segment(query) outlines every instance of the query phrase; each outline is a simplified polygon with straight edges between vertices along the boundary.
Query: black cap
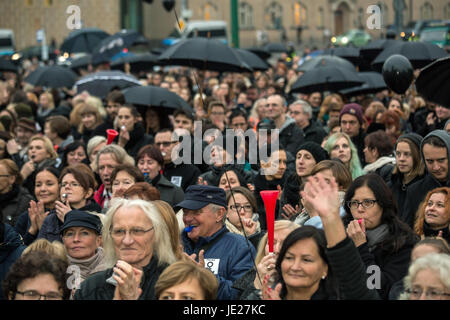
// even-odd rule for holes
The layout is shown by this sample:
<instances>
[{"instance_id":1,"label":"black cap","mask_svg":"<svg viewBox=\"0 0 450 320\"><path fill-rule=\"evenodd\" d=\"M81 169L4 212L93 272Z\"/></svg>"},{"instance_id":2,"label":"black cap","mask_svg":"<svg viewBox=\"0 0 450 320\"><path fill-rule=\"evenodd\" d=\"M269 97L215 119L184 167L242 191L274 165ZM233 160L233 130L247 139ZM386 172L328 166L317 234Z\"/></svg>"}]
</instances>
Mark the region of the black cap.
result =
<instances>
[{"instance_id":1,"label":"black cap","mask_svg":"<svg viewBox=\"0 0 450 320\"><path fill-rule=\"evenodd\" d=\"M192 185L187 188L185 195L185 200L175 206L185 209L192 210L198 210L204 207L209 204L215 204L220 206L227 207L226 200L226 194L224 190L220 188L212 186L202 185Z\"/></svg>"},{"instance_id":2,"label":"black cap","mask_svg":"<svg viewBox=\"0 0 450 320\"><path fill-rule=\"evenodd\" d=\"M66 214L64 219L64 223L61 229L61 234L67 229L73 227L83 227L88 228L94 230L97 234L101 234L102 230L102 223L100 219L97 215L88 213L88 212L77 210L72 210Z\"/></svg>"},{"instance_id":3,"label":"black cap","mask_svg":"<svg viewBox=\"0 0 450 320\"><path fill-rule=\"evenodd\" d=\"M408 139L416 145L419 150L420 150L420 147L423 140L423 137L420 135L416 133L412 132L401 135L397 140L396 146L398 144L398 140L402 138Z\"/></svg>"},{"instance_id":4,"label":"black cap","mask_svg":"<svg viewBox=\"0 0 450 320\"><path fill-rule=\"evenodd\" d=\"M320 145L316 143L311 141L308 141L299 146L297 150L295 155L301 150L305 150L311 153L311 154L314 158L316 162L317 163L318 163L323 160L327 160L329 159L329 155L327 151L320 146Z\"/></svg>"}]
</instances>

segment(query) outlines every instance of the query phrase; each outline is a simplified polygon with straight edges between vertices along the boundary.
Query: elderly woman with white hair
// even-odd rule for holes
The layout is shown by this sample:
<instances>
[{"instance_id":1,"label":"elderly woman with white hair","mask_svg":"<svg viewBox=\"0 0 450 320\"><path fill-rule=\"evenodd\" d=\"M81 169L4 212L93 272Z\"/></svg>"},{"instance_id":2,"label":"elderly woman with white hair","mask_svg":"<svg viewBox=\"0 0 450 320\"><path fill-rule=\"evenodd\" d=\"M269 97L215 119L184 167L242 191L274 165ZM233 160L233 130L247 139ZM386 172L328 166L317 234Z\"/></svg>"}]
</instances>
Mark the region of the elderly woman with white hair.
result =
<instances>
[{"instance_id":1,"label":"elderly woman with white hair","mask_svg":"<svg viewBox=\"0 0 450 320\"><path fill-rule=\"evenodd\" d=\"M110 300L114 299L121 300L151 300L155 299L154 287L157 280L166 267L177 260L171 246L170 233L166 224L155 206L150 202L138 200L115 199L108 211L104 220L102 233L105 256L105 263L108 267L106 271L99 272L87 278L81 285L80 289L76 291L74 300Z\"/></svg>"},{"instance_id":2,"label":"elderly woman with white hair","mask_svg":"<svg viewBox=\"0 0 450 320\"><path fill-rule=\"evenodd\" d=\"M405 288L405 292L400 296L400 300L450 300L450 255L443 253L430 253L414 261L409 268L408 276L404 279Z\"/></svg>"}]
</instances>

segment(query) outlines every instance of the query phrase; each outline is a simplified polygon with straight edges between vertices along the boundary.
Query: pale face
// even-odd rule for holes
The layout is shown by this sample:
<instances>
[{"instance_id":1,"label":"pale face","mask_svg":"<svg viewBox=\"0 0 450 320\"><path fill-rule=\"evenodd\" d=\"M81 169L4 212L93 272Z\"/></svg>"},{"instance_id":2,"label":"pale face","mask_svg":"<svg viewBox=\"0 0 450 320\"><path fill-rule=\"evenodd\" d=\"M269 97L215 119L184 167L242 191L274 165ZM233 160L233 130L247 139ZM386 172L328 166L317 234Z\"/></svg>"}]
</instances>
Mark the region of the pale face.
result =
<instances>
[{"instance_id":1,"label":"pale face","mask_svg":"<svg viewBox=\"0 0 450 320\"><path fill-rule=\"evenodd\" d=\"M372 229L376 227L380 224L382 215L382 209L376 201L373 207L365 209L362 204L356 209L351 208L351 213L354 219L363 219L365 224L366 229ZM359 187L361 188L356 189L351 201L355 200L361 202L364 200L368 199L372 200L376 200L375 196L371 189L366 186Z\"/></svg>"},{"instance_id":2,"label":"pale face","mask_svg":"<svg viewBox=\"0 0 450 320\"><path fill-rule=\"evenodd\" d=\"M272 154L271 159L278 159L277 163L274 163L275 166L277 166L277 170L275 175L273 177L276 179L281 179L283 176L287 168L287 156L285 151L275 151L273 155Z\"/></svg>"},{"instance_id":3,"label":"pale face","mask_svg":"<svg viewBox=\"0 0 450 320\"><path fill-rule=\"evenodd\" d=\"M69 152L67 155L67 159L68 165L74 165L78 163L80 163L86 158L86 154L83 147L81 146L79 147L73 151Z\"/></svg>"},{"instance_id":4,"label":"pale face","mask_svg":"<svg viewBox=\"0 0 450 320\"><path fill-rule=\"evenodd\" d=\"M245 118L246 117L240 116L236 116L238 117L234 117L231 121L230 127L234 129L235 130L239 130L246 131L248 128L248 124Z\"/></svg>"},{"instance_id":5,"label":"pale face","mask_svg":"<svg viewBox=\"0 0 450 320\"><path fill-rule=\"evenodd\" d=\"M448 171L448 160L447 149L433 146L429 144L425 144L422 149L425 162L428 170L436 179L440 181L444 181L447 179Z\"/></svg>"},{"instance_id":6,"label":"pale face","mask_svg":"<svg viewBox=\"0 0 450 320\"><path fill-rule=\"evenodd\" d=\"M45 146L44 141L40 140L33 140L29 145L28 154L29 158L35 163L39 163L46 159L50 156L45 148Z\"/></svg>"},{"instance_id":7,"label":"pale face","mask_svg":"<svg viewBox=\"0 0 450 320\"><path fill-rule=\"evenodd\" d=\"M388 110L393 110L397 109L401 111L402 110L400 102L396 100L391 100L388 107Z\"/></svg>"},{"instance_id":8,"label":"pale face","mask_svg":"<svg viewBox=\"0 0 450 320\"><path fill-rule=\"evenodd\" d=\"M309 97L309 99L308 100L312 107L316 108L320 106L321 102L321 97L320 93L312 93Z\"/></svg>"},{"instance_id":9,"label":"pale face","mask_svg":"<svg viewBox=\"0 0 450 320\"><path fill-rule=\"evenodd\" d=\"M445 107L440 105L436 105L435 111L436 113L437 118L442 121L448 119L450 116L450 108L445 108Z\"/></svg>"},{"instance_id":10,"label":"pale face","mask_svg":"<svg viewBox=\"0 0 450 320\"><path fill-rule=\"evenodd\" d=\"M30 291L34 291L39 294L46 295L59 295L60 299L57 300L62 300L63 289L62 289L55 279L53 275L46 273L40 274L32 278L27 278L23 280L19 283L17 287L17 291L21 292ZM27 300L26 296L17 293L15 297L10 297L11 299L18 300Z\"/></svg>"},{"instance_id":11,"label":"pale face","mask_svg":"<svg viewBox=\"0 0 450 320\"><path fill-rule=\"evenodd\" d=\"M101 236L97 235L96 232L88 228L80 227L71 227L64 231L62 239L68 255L73 258L78 259L86 259L90 258L94 256L97 248L101 245Z\"/></svg>"},{"instance_id":12,"label":"pale face","mask_svg":"<svg viewBox=\"0 0 450 320\"><path fill-rule=\"evenodd\" d=\"M371 148L366 145L364 149L363 150L365 157L366 164L367 163L371 163L375 162L378 158L378 153L376 149L375 148Z\"/></svg>"},{"instance_id":13,"label":"pale face","mask_svg":"<svg viewBox=\"0 0 450 320\"><path fill-rule=\"evenodd\" d=\"M356 136L359 134L360 128L360 124L357 117L350 114L344 114L341 118L340 125L341 127L341 131L345 133L351 137L351 138Z\"/></svg>"},{"instance_id":14,"label":"pale face","mask_svg":"<svg viewBox=\"0 0 450 320\"><path fill-rule=\"evenodd\" d=\"M408 143L404 142L400 142L397 144L396 153L396 161L398 168L401 173L406 174L410 172L413 168L414 164L410 146Z\"/></svg>"},{"instance_id":15,"label":"pale face","mask_svg":"<svg viewBox=\"0 0 450 320\"><path fill-rule=\"evenodd\" d=\"M285 106L283 106L282 101L280 97L275 95L272 95L267 98L265 110L265 115L269 118L273 120L275 120L279 118L285 111Z\"/></svg>"},{"instance_id":16,"label":"pale face","mask_svg":"<svg viewBox=\"0 0 450 320\"><path fill-rule=\"evenodd\" d=\"M216 232L223 226L221 222L224 215L220 213L220 210L216 212L212 211L209 205L208 205L203 208L199 210L192 210L184 209L183 220L185 226L194 226L194 228L187 234L189 238L195 242L197 241L199 237L207 237L211 236Z\"/></svg>"},{"instance_id":17,"label":"pale face","mask_svg":"<svg viewBox=\"0 0 450 320\"><path fill-rule=\"evenodd\" d=\"M437 249L433 246L425 244L423 244L414 248L411 254L411 263L419 258L431 253L440 253L438 249Z\"/></svg>"},{"instance_id":18,"label":"pale face","mask_svg":"<svg viewBox=\"0 0 450 320\"><path fill-rule=\"evenodd\" d=\"M165 163L170 163L171 161L171 154L173 149L176 143L172 143L172 132L163 132L161 133L157 133L155 136L155 144L160 150L164 158Z\"/></svg>"},{"instance_id":19,"label":"pale face","mask_svg":"<svg viewBox=\"0 0 450 320\"><path fill-rule=\"evenodd\" d=\"M439 276L438 271L431 269L425 269L418 271L415 277L412 281L411 286L413 291L422 291L422 295L419 297L413 297L411 293L410 300L422 300L431 299L431 296L430 298L426 296L426 292L431 292L450 293L449 288L446 288L445 284L442 281ZM449 300L450 298L449 296L442 295L432 299L442 300Z\"/></svg>"},{"instance_id":20,"label":"pale face","mask_svg":"<svg viewBox=\"0 0 450 320\"><path fill-rule=\"evenodd\" d=\"M100 176L102 182L108 190L111 190L111 182L110 180L112 172L116 166L120 165L119 164L116 160L114 155L110 153L106 153L100 155L98 163L98 172Z\"/></svg>"},{"instance_id":21,"label":"pale face","mask_svg":"<svg viewBox=\"0 0 450 320\"><path fill-rule=\"evenodd\" d=\"M159 300L203 300L205 299L203 291L197 279L195 278L189 278L183 282L166 289L160 295Z\"/></svg>"},{"instance_id":22,"label":"pale face","mask_svg":"<svg viewBox=\"0 0 450 320\"><path fill-rule=\"evenodd\" d=\"M320 281L322 277L327 275L328 267L324 260L320 256L318 247L314 240L309 238L298 241L288 249L281 263L282 276L288 289L309 288L316 286Z\"/></svg>"},{"instance_id":23,"label":"pale face","mask_svg":"<svg viewBox=\"0 0 450 320\"><path fill-rule=\"evenodd\" d=\"M294 104L289 106L289 116L294 119L296 123L299 127L304 128L309 125L309 118L307 114L303 113L302 106L298 104Z\"/></svg>"},{"instance_id":24,"label":"pale face","mask_svg":"<svg viewBox=\"0 0 450 320\"><path fill-rule=\"evenodd\" d=\"M86 200L90 197L93 191L92 189L84 190L80 183L77 181L73 175L69 173L64 176L61 182L60 194L67 194L67 198L72 208L81 208L86 204Z\"/></svg>"},{"instance_id":25,"label":"pale face","mask_svg":"<svg viewBox=\"0 0 450 320\"><path fill-rule=\"evenodd\" d=\"M95 161L97 153L107 144L104 142L103 142L101 143L94 148L90 156L90 163L93 163Z\"/></svg>"},{"instance_id":26,"label":"pale face","mask_svg":"<svg viewBox=\"0 0 450 320\"><path fill-rule=\"evenodd\" d=\"M22 146L26 146L31 138L34 134L34 132L23 128L21 127L17 127L16 130L16 136L18 143Z\"/></svg>"},{"instance_id":27,"label":"pale face","mask_svg":"<svg viewBox=\"0 0 450 320\"><path fill-rule=\"evenodd\" d=\"M335 145L332 148L330 153L330 157L333 158L339 158L344 164L348 164L350 162L351 158L351 150L350 145L348 141L345 137L342 137L337 140Z\"/></svg>"},{"instance_id":28,"label":"pale face","mask_svg":"<svg viewBox=\"0 0 450 320\"><path fill-rule=\"evenodd\" d=\"M83 114L81 118L81 121L85 129L91 130L95 128L96 122L96 117L94 114L86 113L88 114Z\"/></svg>"},{"instance_id":29,"label":"pale face","mask_svg":"<svg viewBox=\"0 0 450 320\"><path fill-rule=\"evenodd\" d=\"M133 185L135 184L135 180L133 176L132 176L126 171L121 171L116 174L116 175L115 179L112 184L112 189L113 197L117 197L121 195Z\"/></svg>"},{"instance_id":30,"label":"pale face","mask_svg":"<svg viewBox=\"0 0 450 320\"><path fill-rule=\"evenodd\" d=\"M239 187L240 185L239 179L234 171L227 171L225 175L225 172L220 179L218 187L223 189L226 191L230 190L230 186L231 184L231 188ZM227 179L228 176L228 181Z\"/></svg>"},{"instance_id":31,"label":"pale face","mask_svg":"<svg viewBox=\"0 0 450 320\"><path fill-rule=\"evenodd\" d=\"M425 222L430 225L434 229L439 229L444 228L448 226L450 221L450 214L446 207L446 195L442 193L433 193L430 198L425 208Z\"/></svg>"},{"instance_id":32,"label":"pale face","mask_svg":"<svg viewBox=\"0 0 450 320\"><path fill-rule=\"evenodd\" d=\"M179 128L189 130L187 131L192 132L193 130L193 121L187 117L181 114L180 114L176 116L174 120L175 124L174 125L175 129Z\"/></svg>"},{"instance_id":33,"label":"pale face","mask_svg":"<svg viewBox=\"0 0 450 320\"><path fill-rule=\"evenodd\" d=\"M45 136L49 138L52 142L58 137L56 133L52 131L50 126L49 122L45 122L44 127L44 132Z\"/></svg>"},{"instance_id":34,"label":"pale face","mask_svg":"<svg viewBox=\"0 0 450 320\"><path fill-rule=\"evenodd\" d=\"M273 248L274 252L273 252L277 257L279 253L283 243L286 238L292 231L292 229L285 228L281 228L283 229L274 230L274 239ZM266 242L265 249L265 255L269 255L269 246L268 242Z\"/></svg>"},{"instance_id":35,"label":"pale face","mask_svg":"<svg viewBox=\"0 0 450 320\"><path fill-rule=\"evenodd\" d=\"M314 158L310 152L305 150L301 150L297 153L296 158L296 169L297 175L301 177L309 175L316 164L316 162Z\"/></svg>"},{"instance_id":36,"label":"pale face","mask_svg":"<svg viewBox=\"0 0 450 320\"><path fill-rule=\"evenodd\" d=\"M141 236L132 236L128 231L123 238L113 238L116 255L118 259L126 262L137 268L146 266L150 261L153 253L154 239L154 229ZM126 208L121 207L117 210L113 218L112 229L115 230L125 230L129 231L133 229L150 230L153 225L151 221L141 209L136 207Z\"/></svg>"},{"instance_id":37,"label":"pale face","mask_svg":"<svg viewBox=\"0 0 450 320\"><path fill-rule=\"evenodd\" d=\"M133 116L130 109L125 107L121 107L123 108L120 108L117 115L118 119L119 127L125 126L126 130L131 132L134 128L134 126L137 121L136 117Z\"/></svg>"},{"instance_id":38,"label":"pale face","mask_svg":"<svg viewBox=\"0 0 450 320\"><path fill-rule=\"evenodd\" d=\"M139 169L144 175L147 173L150 179L154 179L159 173L161 169L161 165L155 160L151 158L146 154L140 159L139 160L137 165Z\"/></svg>"},{"instance_id":39,"label":"pale face","mask_svg":"<svg viewBox=\"0 0 450 320\"><path fill-rule=\"evenodd\" d=\"M9 191L11 187L15 180L15 177L9 173L6 167L6 166L0 164L0 194L3 194Z\"/></svg>"},{"instance_id":40,"label":"pale face","mask_svg":"<svg viewBox=\"0 0 450 320\"><path fill-rule=\"evenodd\" d=\"M211 108L211 112L209 117L212 123L215 124L220 123L224 123L225 121L225 109L220 106L214 106Z\"/></svg>"},{"instance_id":41,"label":"pale face","mask_svg":"<svg viewBox=\"0 0 450 320\"><path fill-rule=\"evenodd\" d=\"M240 220L244 219L244 218L251 219L253 214L253 208L248 200L243 194L239 193L235 193L234 196L236 203L233 201L233 197L230 197L228 204L227 218L234 226L240 230L242 229L241 225ZM236 207L241 209L237 211ZM240 219L239 218L240 215Z\"/></svg>"},{"instance_id":42,"label":"pale face","mask_svg":"<svg viewBox=\"0 0 450 320\"><path fill-rule=\"evenodd\" d=\"M38 201L42 201L45 207L52 206L59 197L59 189L58 178L54 176L54 175L47 171L42 171L36 175L35 186L35 195Z\"/></svg>"}]
</instances>

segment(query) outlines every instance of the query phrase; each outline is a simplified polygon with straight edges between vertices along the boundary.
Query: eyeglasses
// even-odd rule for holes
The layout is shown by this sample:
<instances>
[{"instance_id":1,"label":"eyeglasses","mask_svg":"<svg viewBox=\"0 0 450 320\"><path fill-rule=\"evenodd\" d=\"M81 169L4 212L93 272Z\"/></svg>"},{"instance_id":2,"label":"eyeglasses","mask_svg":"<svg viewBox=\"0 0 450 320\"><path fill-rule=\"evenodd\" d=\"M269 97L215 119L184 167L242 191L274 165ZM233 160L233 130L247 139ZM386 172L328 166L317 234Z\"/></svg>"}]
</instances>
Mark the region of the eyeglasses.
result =
<instances>
[{"instance_id":1,"label":"eyeglasses","mask_svg":"<svg viewBox=\"0 0 450 320\"><path fill-rule=\"evenodd\" d=\"M365 199L362 201L361 202L356 200L350 201L347 202L347 206L351 209L358 209L361 204L363 208L367 209L373 207L377 201L378 200L370 199Z\"/></svg>"},{"instance_id":2,"label":"eyeglasses","mask_svg":"<svg viewBox=\"0 0 450 320\"><path fill-rule=\"evenodd\" d=\"M75 182L70 182L72 183L62 183L60 184L61 188L66 188L70 185L73 189L74 188L80 187L80 184Z\"/></svg>"},{"instance_id":3,"label":"eyeglasses","mask_svg":"<svg viewBox=\"0 0 450 320\"><path fill-rule=\"evenodd\" d=\"M450 296L450 294L437 290L431 289L433 290L425 291L425 295L426 299L433 300L438 300L443 297L446 296ZM416 299L420 299L420 298L424 292L422 288L415 288L411 289L406 289L405 292L409 294L411 298Z\"/></svg>"},{"instance_id":4,"label":"eyeglasses","mask_svg":"<svg viewBox=\"0 0 450 320\"><path fill-rule=\"evenodd\" d=\"M146 230L138 228L131 228L130 230L120 229L115 229L111 230L111 236L117 239L121 239L124 238L128 231L129 235L134 238L143 236L148 232L149 232L155 228L153 227L149 228L151 229Z\"/></svg>"},{"instance_id":5,"label":"eyeglasses","mask_svg":"<svg viewBox=\"0 0 450 320\"><path fill-rule=\"evenodd\" d=\"M222 112L211 112L211 115L223 115L226 113Z\"/></svg>"},{"instance_id":6,"label":"eyeglasses","mask_svg":"<svg viewBox=\"0 0 450 320\"><path fill-rule=\"evenodd\" d=\"M297 111L289 111L290 114L297 115L301 114L303 112Z\"/></svg>"},{"instance_id":7,"label":"eyeglasses","mask_svg":"<svg viewBox=\"0 0 450 320\"><path fill-rule=\"evenodd\" d=\"M252 211L253 209L253 207L252 206L248 204L249 205L230 205L230 209L239 212L243 209L248 212Z\"/></svg>"},{"instance_id":8,"label":"eyeglasses","mask_svg":"<svg viewBox=\"0 0 450 320\"><path fill-rule=\"evenodd\" d=\"M93 234L87 231L81 231L78 233L78 237L82 239L90 237ZM63 238L68 239L73 239L77 233L73 231L66 231L68 232L64 233Z\"/></svg>"},{"instance_id":9,"label":"eyeglasses","mask_svg":"<svg viewBox=\"0 0 450 320\"><path fill-rule=\"evenodd\" d=\"M62 295L56 292L50 292L46 294L40 294L39 292L32 290L28 290L23 292L17 291L16 293L24 296L25 300L41 300L41 299L43 296L45 300L60 300L62 299Z\"/></svg>"},{"instance_id":10,"label":"eyeglasses","mask_svg":"<svg viewBox=\"0 0 450 320\"><path fill-rule=\"evenodd\" d=\"M10 175L0 175L0 177L10 177Z\"/></svg>"},{"instance_id":11,"label":"eyeglasses","mask_svg":"<svg viewBox=\"0 0 450 320\"><path fill-rule=\"evenodd\" d=\"M174 143L175 142L170 142L164 141L166 142L158 142L154 144L158 147L162 146L161 145L165 147L169 147L170 145Z\"/></svg>"}]
</instances>

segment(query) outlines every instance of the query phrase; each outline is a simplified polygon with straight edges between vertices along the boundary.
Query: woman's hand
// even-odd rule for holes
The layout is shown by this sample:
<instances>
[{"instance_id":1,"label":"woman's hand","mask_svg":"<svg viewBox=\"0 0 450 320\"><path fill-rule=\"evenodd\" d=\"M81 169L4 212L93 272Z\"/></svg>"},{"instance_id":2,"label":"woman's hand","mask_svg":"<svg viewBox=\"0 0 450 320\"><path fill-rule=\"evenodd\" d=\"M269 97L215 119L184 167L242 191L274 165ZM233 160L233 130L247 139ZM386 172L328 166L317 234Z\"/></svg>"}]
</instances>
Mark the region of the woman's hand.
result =
<instances>
[{"instance_id":1,"label":"woman's hand","mask_svg":"<svg viewBox=\"0 0 450 320\"><path fill-rule=\"evenodd\" d=\"M281 214L284 219L289 220L295 215L299 212L299 205L296 205L295 209L289 204L287 204L283 206L283 210L282 214Z\"/></svg>"},{"instance_id":2,"label":"woman's hand","mask_svg":"<svg viewBox=\"0 0 450 320\"><path fill-rule=\"evenodd\" d=\"M22 167L20 172L24 181L27 177L34 172L35 168L34 162L30 160L31 161L26 162Z\"/></svg>"},{"instance_id":3,"label":"woman's hand","mask_svg":"<svg viewBox=\"0 0 450 320\"><path fill-rule=\"evenodd\" d=\"M276 259L276 255L272 253L269 253L269 254L263 257L260 262L257 266L257 270L260 277L263 279L268 275L268 279L276 273L275 268ZM256 276L254 281L254 285L256 289L262 289L263 284L261 284L260 279Z\"/></svg>"},{"instance_id":4,"label":"woman's hand","mask_svg":"<svg viewBox=\"0 0 450 320\"><path fill-rule=\"evenodd\" d=\"M274 289L271 288L269 282L269 276L265 276L263 282L262 295L262 299L265 300L281 300L280 295L281 290L282 288L282 284L280 283L277 284Z\"/></svg>"},{"instance_id":5,"label":"woman's hand","mask_svg":"<svg viewBox=\"0 0 450 320\"><path fill-rule=\"evenodd\" d=\"M202 177L199 177L198 180L197 184L200 185L208 185L207 181L205 179L204 181Z\"/></svg>"},{"instance_id":6,"label":"woman's hand","mask_svg":"<svg viewBox=\"0 0 450 320\"><path fill-rule=\"evenodd\" d=\"M436 118L433 113L429 113L426 118L426 124L429 126L434 125L436 120Z\"/></svg>"},{"instance_id":7,"label":"woman's hand","mask_svg":"<svg viewBox=\"0 0 450 320\"><path fill-rule=\"evenodd\" d=\"M320 173L315 177L309 177L304 189L301 193L301 195L305 202L306 202L305 207L307 206L315 209L315 211L322 219L332 217L339 217L339 212L340 204L338 192L338 187L333 176L329 185L324 179Z\"/></svg>"},{"instance_id":8,"label":"woman's hand","mask_svg":"<svg viewBox=\"0 0 450 320\"><path fill-rule=\"evenodd\" d=\"M16 141L15 139L10 139L7 143L7 145L6 145L8 153L11 155L15 154L19 152L19 146Z\"/></svg>"},{"instance_id":9,"label":"woman's hand","mask_svg":"<svg viewBox=\"0 0 450 320\"><path fill-rule=\"evenodd\" d=\"M354 220L350 222L348 226L346 231L348 235L353 241L356 247L358 247L363 244L367 242L367 240L365 232L365 226L364 219L361 219L361 224L358 223L358 220Z\"/></svg>"},{"instance_id":10,"label":"woman's hand","mask_svg":"<svg viewBox=\"0 0 450 320\"><path fill-rule=\"evenodd\" d=\"M245 234L248 236L253 235L256 231L257 223L254 221L250 218L245 218L241 220L244 228Z\"/></svg>"},{"instance_id":11,"label":"woman's hand","mask_svg":"<svg viewBox=\"0 0 450 320\"><path fill-rule=\"evenodd\" d=\"M140 284L143 272L138 269L133 267L124 261L118 260L115 267L113 269L114 272L113 277L117 282L117 284L114 296L114 300L137 300L142 293L142 289L140 288Z\"/></svg>"},{"instance_id":12,"label":"woman's hand","mask_svg":"<svg viewBox=\"0 0 450 320\"><path fill-rule=\"evenodd\" d=\"M248 182L247 187L248 189L253 192L255 191L255 186L253 184L249 183Z\"/></svg>"},{"instance_id":13,"label":"woman's hand","mask_svg":"<svg viewBox=\"0 0 450 320\"><path fill-rule=\"evenodd\" d=\"M130 135L125 126L122 126L120 130L118 142L119 146L123 147L127 144L130 139Z\"/></svg>"},{"instance_id":14,"label":"woman's hand","mask_svg":"<svg viewBox=\"0 0 450 320\"><path fill-rule=\"evenodd\" d=\"M31 225L28 231L30 234L35 235L38 233L42 226L43 222L50 212L45 212L45 211L43 202L39 201L37 203L31 199L30 203L30 207L28 209L28 213L31 224Z\"/></svg>"},{"instance_id":15,"label":"woman's hand","mask_svg":"<svg viewBox=\"0 0 450 320\"><path fill-rule=\"evenodd\" d=\"M66 204L60 201L56 201L55 204L55 208L57 216L58 217L60 221L64 222L64 218L67 213L73 209L70 206L69 201L70 200L66 199Z\"/></svg>"}]
</instances>

